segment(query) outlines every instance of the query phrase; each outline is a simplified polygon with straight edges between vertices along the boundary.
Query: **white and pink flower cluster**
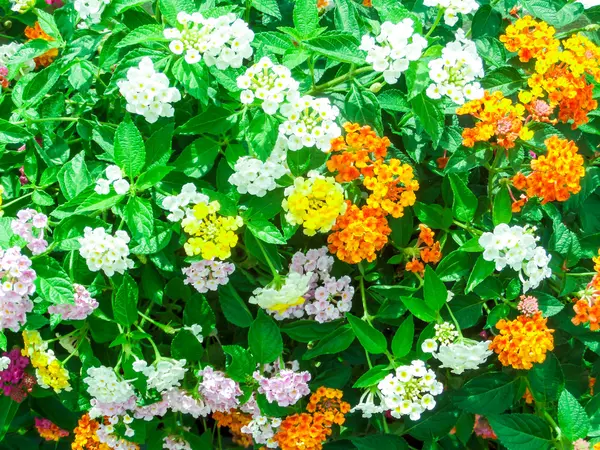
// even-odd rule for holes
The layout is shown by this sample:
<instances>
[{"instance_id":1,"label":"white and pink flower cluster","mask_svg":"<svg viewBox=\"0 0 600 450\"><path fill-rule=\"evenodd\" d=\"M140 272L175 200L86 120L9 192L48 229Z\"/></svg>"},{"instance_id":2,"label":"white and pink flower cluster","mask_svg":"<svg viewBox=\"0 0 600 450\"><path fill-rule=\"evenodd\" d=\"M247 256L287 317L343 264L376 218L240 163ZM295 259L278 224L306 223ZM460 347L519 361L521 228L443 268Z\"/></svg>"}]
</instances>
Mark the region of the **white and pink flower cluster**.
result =
<instances>
[{"instance_id":1,"label":"white and pink flower cluster","mask_svg":"<svg viewBox=\"0 0 600 450\"><path fill-rule=\"evenodd\" d=\"M199 385L198 390L207 405L213 411L226 412L239 406L239 397L243 394L238 383L231 379L226 377L224 373L220 371L215 371L212 367L208 366L198 373L203 379Z\"/></svg>"},{"instance_id":2,"label":"white and pink flower cluster","mask_svg":"<svg viewBox=\"0 0 600 450\"><path fill-rule=\"evenodd\" d=\"M64 304L52 305L48 308L48 312L52 314L56 314L60 315L62 320L83 320L93 313L93 312L99 305L96 299L92 298L90 292L83 286L77 283L73 284L75 292L74 295L74 304Z\"/></svg>"},{"instance_id":3,"label":"white and pink flower cluster","mask_svg":"<svg viewBox=\"0 0 600 450\"><path fill-rule=\"evenodd\" d=\"M279 406L284 407L290 406L295 404L303 397L310 394L310 389L308 383L312 377L308 371L304 371L300 372L284 368L277 373L268 378L262 376L258 370L254 372L253 377L259 384L258 392L264 394L270 403L276 402Z\"/></svg>"},{"instance_id":4,"label":"white and pink flower cluster","mask_svg":"<svg viewBox=\"0 0 600 450\"><path fill-rule=\"evenodd\" d=\"M227 284L229 280L229 276L234 272L235 268L234 264L220 261L210 260L204 260L192 263L189 267L182 269L183 274L186 275L185 284L191 284L198 292L203 293L210 291L217 291L219 286Z\"/></svg>"},{"instance_id":5,"label":"white and pink flower cluster","mask_svg":"<svg viewBox=\"0 0 600 450\"><path fill-rule=\"evenodd\" d=\"M242 433L251 435L255 444L262 444L269 448L278 448L278 444L274 437L277 432L277 430L280 426L282 421L278 418L270 418L259 415L246 425L241 428Z\"/></svg>"},{"instance_id":6,"label":"white and pink flower cluster","mask_svg":"<svg viewBox=\"0 0 600 450\"><path fill-rule=\"evenodd\" d=\"M175 360L164 358L157 361L153 365L149 365L143 360L139 360L132 364L134 371L141 373L147 378L147 388L154 389L161 393L179 387L187 371L185 367L186 363L186 359Z\"/></svg>"},{"instance_id":7,"label":"white and pink flower cluster","mask_svg":"<svg viewBox=\"0 0 600 450\"><path fill-rule=\"evenodd\" d=\"M134 410L136 406L136 396L132 385L127 381L120 379L112 368L101 366L99 367L92 367L87 370L87 377L82 380L88 385L87 391L92 398L91 403L92 407L89 412L91 418L106 416L112 417L125 415L128 410Z\"/></svg>"},{"instance_id":8,"label":"white and pink flower cluster","mask_svg":"<svg viewBox=\"0 0 600 450\"><path fill-rule=\"evenodd\" d=\"M189 443L186 440L179 436L173 435L168 435L163 440L163 449L170 450L192 450Z\"/></svg>"},{"instance_id":9,"label":"white and pink flower cluster","mask_svg":"<svg viewBox=\"0 0 600 450\"><path fill-rule=\"evenodd\" d=\"M193 183L188 183L182 186L181 194L166 196L162 202L162 207L170 212L167 216L167 219L172 222L179 222L184 218L189 208L189 205L193 206L199 203L209 203L210 199L205 195L197 192L196 187Z\"/></svg>"},{"instance_id":10,"label":"white and pink flower cluster","mask_svg":"<svg viewBox=\"0 0 600 450\"><path fill-rule=\"evenodd\" d=\"M42 253L48 248L48 243L44 238L44 229L48 223L48 219L46 215L38 212L33 209L22 209L17 214L17 218L12 221L11 224L12 232L24 239L27 243L27 248L31 251L34 256Z\"/></svg>"},{"instance_id":11,"label":"white and pink flower cluster","mask_svg":"<svg viewBox=\"0 0 600 450\"><path fill-rule=\"evenodd\" d=\"M128 258L129 252L128 244L130 240L129 235L123 230L116 231L114 236L107 234L104 228L100 227L93 229L87 226L84 230L84 236L77 240L81 246L79 251L81 256L85 259L89 270L95 272L102 270L108 277L112 276L116 272L122 274L128 269L134 266L133 261Z\"/></svg>"},{"instance_id":12,"label":"white and pink flower cluster","mask_svg":"<svg viewBox=\"0 0 600 450\"><path fill-rule=\"evenodd\" d=\"M33 304L29 297L35 292L34 280L36 279L36 273L31 267L32 262L29 258L23 255L18 247L15 247L5 250L0 249L0 281L2 282L0 290L0 331L4 329L9 329L14 332L18 332L21 326L25 324L27 319L25 315L33 310Z\"/></svg>"}]
</instances>

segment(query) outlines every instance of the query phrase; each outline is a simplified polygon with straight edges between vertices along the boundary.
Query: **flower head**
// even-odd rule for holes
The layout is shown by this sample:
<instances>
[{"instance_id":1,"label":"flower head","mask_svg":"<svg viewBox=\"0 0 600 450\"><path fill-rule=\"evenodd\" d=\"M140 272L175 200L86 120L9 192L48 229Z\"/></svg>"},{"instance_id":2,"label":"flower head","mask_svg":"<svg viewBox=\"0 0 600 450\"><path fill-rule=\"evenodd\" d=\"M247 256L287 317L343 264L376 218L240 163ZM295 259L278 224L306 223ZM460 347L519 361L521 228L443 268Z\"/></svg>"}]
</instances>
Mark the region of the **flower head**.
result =
<instances>
[{"instance_id":1,"label":"flower head","mask_svg":"<svg viewBox=\"0 0 600 450\"><path fill-rule=\"evenodd\" d=\"M29 40L40 39L50 42L55 40L44 31L37 20L33 27L27 26L24 31L25 36L29 38ZM46 67L50 65L54 60L58 54L58 48L52 48L41 55L34 58L35 63L37 67ZM27 0L17 0L20 1L29 1Z\"/></svg>"},{"instance_id":2,"label":"flower head","mask_svg":"<svg viewBox=\"0 0 600 450\"><path fill-rule=\"evenodd\" d=\"M304 296L308 291L313 273L301 274L296 272L292 272L283 279L277 279L271 285L264 288L258 288L254 290L253 295L249 300L249 303L256 304L268 312L277 316L282 316L289 309L304 304L305 300Z\"/></svg>"},{"instance_id":3,"label":"flower head","mask_svg":"<svg viewBox=\"0 0 600 450\"><path fill-rule=\"evenodd\" d=\"M61 438L69 435L69 432L60 428L49 420L44 418L35 417L35 426L39 434L44 440L49 441L57 441Z\"/></svg>"},{"instance_id":4,"label":"flower head","mask_svg":"<svg viewBox=\"0 0 600 450\"><path fill-rule=\"evenodd\" d=\"M129 236L126 231L120 230L116 231L114 236L107 234L104 228L100 227L93 229L87 226L84 230L84 236L78 239L80 246L79 253L86 261L89 271L96 272L101 270L109 277L113 276L115 272L122 274L128 269L133 267L134 264L132 260L128 258L129 252L128 244L130 240Z\"/></svg>"},{"instance_id":5,"label":"flower head","mask_svg":"<svg viewBox=\"0 0 600 450\"><path fill-rule=\"evenodd\" d=\"M407 164L402 164L400 160L396 159L391 159L387 164L380 160L376 161L373 166L373 174L364 178L364 186L371 192L367 200L367 204L372 207L381 209L387 214L391 214L395 219L404 216L404 208L415 204L416 199L415 192L419 189L419 185L418 181L414 179L414 173L412 167Z\"/></svg>"},{"instance_id":6,"label":"flower head","mask_svg":"<svg viewBox=\"0 0 600 450\"><path fill-rule=\"evenodd\" d=\"M48 308L48 312L52 314L56 314L60 315L62 320L83 320L87 317L92 314L99 304L91 295L87 289L83 286L78 284L73 285L75 291L74 296L74 304L64 304L52 305Z\"/></svg>"},{"instance_id":7,"label":"flower head","mask_svg":"<svg viewBox=\"0 0 600 450\"><path fill-rule=\"evenodd\" d=\"M478 369L480 365L484 363L493 352L489 348L489 342L485 341L478 342L465 339L460 339L456 342L446 344L442 344L437 351L433 353L433 357L440 361L442 364L439 368L450 368L452 373L461 374L466 370L474 370Z\"/></svg>"}]
</instances>

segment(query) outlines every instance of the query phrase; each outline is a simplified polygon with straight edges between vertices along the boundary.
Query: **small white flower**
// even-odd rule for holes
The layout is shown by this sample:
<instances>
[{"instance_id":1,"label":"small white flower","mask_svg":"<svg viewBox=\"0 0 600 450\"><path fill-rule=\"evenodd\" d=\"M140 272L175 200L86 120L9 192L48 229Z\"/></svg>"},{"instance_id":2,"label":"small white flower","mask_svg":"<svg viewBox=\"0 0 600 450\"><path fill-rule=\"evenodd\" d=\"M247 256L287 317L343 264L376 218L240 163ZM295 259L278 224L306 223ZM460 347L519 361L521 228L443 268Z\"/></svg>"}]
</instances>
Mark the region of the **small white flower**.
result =
<instances>
[{"instance_id":1,"label":"small white flower","mask_svg":"<svg viewBox=\"0 0 600 450\"><path fill-rule=\"evenodd\" d=\"M104 179L98 179L94 188L95 192L101 195L104 195L109 194L110 190L110 183L108 180Z\"/></svg>"},{"instance_id":2,"label":"small white flower","mask_svg":"<svg viewBox=\"0 0 600 450\"><path fill-rule=\"evenodd\" d=\"M116 165L111 165L106 168L105 173L109 182L112 182L123 178L123 176L122 171L120 167Z\"/></svg>"},{"instance_id":3,"label":"small white flower","mask_svg":"<svg viewBox=\"0 0 600 450\"><path fill-rule=\"evenodd\" d=\"M122 195L126 194L129 191L130 185L128 181L124 179L120 179L115 182L114 182L113 186L117 194Z\"/></svg>"},{"instance_id":4,"label":"small white flower","mask_svg":"<svg viewBox=\"0 0 600 450\"><path fill-rule=\"evenodd\" d=\"M433 339L428 339L424 340L421 346L422 351L425 353L432 353L436 351L438 346L436 341Z\"/></svg>"}]
</instances>

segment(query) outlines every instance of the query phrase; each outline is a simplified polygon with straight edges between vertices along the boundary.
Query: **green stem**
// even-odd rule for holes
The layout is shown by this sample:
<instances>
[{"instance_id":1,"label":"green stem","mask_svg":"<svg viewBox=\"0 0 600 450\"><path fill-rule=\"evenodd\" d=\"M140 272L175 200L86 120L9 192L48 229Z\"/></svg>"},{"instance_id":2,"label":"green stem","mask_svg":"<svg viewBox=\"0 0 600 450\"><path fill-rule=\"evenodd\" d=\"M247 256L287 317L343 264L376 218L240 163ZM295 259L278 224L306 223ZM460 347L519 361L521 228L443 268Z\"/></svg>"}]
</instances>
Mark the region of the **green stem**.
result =
<instances>
[{"instance_id":1,"label":"green stem","mask_svg":"<svg viewBox=\"0 0 600 450\"><path fill-rule=\"evenodd\" d=\"M448 304L447 302L445 305L454 324L456 328L456 330L462 338L462 336L461 328L451 309Z\"/></svg>"},{"instance_id":2,"label":"green stem","mask_svg":"<svg viewBox=\"0 0 600 450\"><path fill-rule=\"evenodd\" d=\"M363 308L363 319L365 319L369 324L371 323L366 300L366 295L364 283L364 277L360 277L360 286L361 296Z\"/></svg>"},{"instance_id":3,"label":"green stem","mask_svg":"<svg viewBox=\"0 0 600 450\"><path fill-rule=\"evenodd\" d=\"M353 76L371 71L372 71L372 66L367 66L357 69L352 69L346 74L340 76L330 81L320 85L315 86L308 94L311 95L329 89L338 85L352 78Z\"/></svg>"},{"instance_id":4,"label":"green stem","mask_svg":"<svg viewBox=\"0 0 600 450\"><path fill-rule=\"evenodd\" d=\"M585 276L593 276L597 274L596 272L583 272L581 273L565 273L566 276L576 276L576 277L580 276L584 277Z\"/></svg>"},{"instance_id":5,"label":"green stem","mask_svg":"<svg viewBox=\"0 0 600 450\"><path fill-rule=\"evenodd\" d=\"M477 229L468 225L462 223L458 221L454 220L453 224L470 232L471 234L479 236L483 234L483 231Z\"/></svg>"},{"instance_id":6,"label":"green stem","mask_svg":"<svg viewBox=\"0 0 600 450\"><path fill-rule=\"evenodd\" d=\"M139 314L142 318L156 326L168 334L174 334L177 330L172 327L171 326L162 324L155 321L143 313L139 311L138 312L138 316Z\"/></svg>"},{"instance_id":7,"label":"green stem","mask_svg":"<svg viewBox=\"0 0 600 450\"><path fill-rule=\"evenodd\" d=\"M147 336L146 335L146 340L149 341L155 353L155 359L159 361L162 357L155 343L151 337ZM139 325L135 324L136 328L143 333L145 333L144 331Z\"/></svg>"},{"instance_id":8,"label":"green stem","mask_svg":"<svg viewBox=\"0 0 600 450\"><path fill-rule=\"evenodd\" d=\"M79 120L81 118L77 117L51 117L53 118L49 118L31 119L22 121L14 122L12 123L15 125L21 125L34 123L51 122L56 121L75 122Z\"/></svg>"},{"instance_id":9,"label":"green stem","mask_svg":"<svg viewBox=\"0 0 600 450\"><path fill-rule=\"evenodd\" d=\"M275 279L279 279L280 277L276 269L271 261L269 256L259 239L255 239L262 253L266 260L267 264L269 267Z\"/></svg>"},{"instance_id":10,"label":"green stem","mask_svg":"<svg viewBox=\"0 0 600 450\"><path fill-rule=\"evenodd\" d=\"M1 205L0 206L2 209L7 207L23 199L30 197L33 193L35 191L32 191L8 202Z\"/></svg>"},{"instance_id":11,"label":"green stem","mask_svg":"<svg viewBox=\"0 0 600 450\"><path fill-rule=\"evenodd\" d=\"M424 36L426 40L429 36L430 36L437 27L439 24L444 14L444 9L439 9L438 12L437 16L432 26L426 35Z\"/></svg>"}]
</instances>

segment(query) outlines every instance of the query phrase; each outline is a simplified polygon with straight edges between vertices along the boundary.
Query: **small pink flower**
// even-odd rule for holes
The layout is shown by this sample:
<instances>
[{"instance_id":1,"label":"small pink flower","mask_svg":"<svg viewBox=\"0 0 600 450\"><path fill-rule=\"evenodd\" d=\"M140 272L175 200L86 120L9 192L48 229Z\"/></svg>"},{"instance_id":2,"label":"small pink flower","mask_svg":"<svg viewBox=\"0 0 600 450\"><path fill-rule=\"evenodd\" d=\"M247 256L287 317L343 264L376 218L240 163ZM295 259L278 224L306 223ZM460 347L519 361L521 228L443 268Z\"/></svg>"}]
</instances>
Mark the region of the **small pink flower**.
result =
<instances>
[{"instance_id":1,"label":"small pink flower","mask_svg":"<svg viewBox=\"0 0 600 450\"><path fill-rule=\"evenodd\" d=\"M517 307L519 311L523 314L527 316L532 316L539 311L539 307L537 298L530 296L525 296L523 295Z\"/></svg>"}]
</instances>

